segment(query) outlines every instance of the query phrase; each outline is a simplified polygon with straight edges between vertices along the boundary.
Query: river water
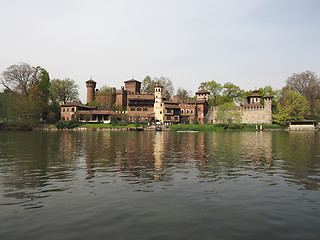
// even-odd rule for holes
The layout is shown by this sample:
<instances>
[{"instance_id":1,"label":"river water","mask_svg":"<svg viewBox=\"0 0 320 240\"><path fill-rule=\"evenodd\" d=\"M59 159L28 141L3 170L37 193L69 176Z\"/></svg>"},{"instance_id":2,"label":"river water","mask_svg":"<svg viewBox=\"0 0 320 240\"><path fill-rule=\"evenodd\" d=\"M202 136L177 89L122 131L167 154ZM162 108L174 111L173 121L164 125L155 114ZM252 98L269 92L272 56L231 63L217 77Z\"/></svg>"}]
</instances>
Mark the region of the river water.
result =
<instances>
[{"instance_id":1,"label":"river water","mask_svg":"<svg viewBox=\"0 0 320 240\"><path fill-rule=\"evenodd\" d=\"M166 239L320 239L320 132L212 132L208 133L140 132L40 132L0 132L0 239Z\"/></svg>"}]
</instances>

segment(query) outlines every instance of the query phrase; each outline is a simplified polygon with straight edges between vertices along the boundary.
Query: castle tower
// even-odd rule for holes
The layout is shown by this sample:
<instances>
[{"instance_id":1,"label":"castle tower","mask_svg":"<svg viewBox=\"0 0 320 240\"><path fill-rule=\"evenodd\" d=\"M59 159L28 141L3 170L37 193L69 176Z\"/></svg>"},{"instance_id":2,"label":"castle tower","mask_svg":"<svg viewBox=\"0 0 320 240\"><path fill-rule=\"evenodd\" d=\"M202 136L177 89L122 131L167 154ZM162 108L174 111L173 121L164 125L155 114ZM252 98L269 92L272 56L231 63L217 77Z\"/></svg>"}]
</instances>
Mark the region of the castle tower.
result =
<instances>
[{"instance_id":1,"label":"castle tower","mask_svg":"<svg viewBox=\"0 0 320 240\"><path fill-rule=\"evenodd\" d=\"M155 97L154 110L155 116L155 120L161 122L159 123L163 123L164 118L163 115L164 115L163 112L163 87L161 86L155 86L155 91L154 93Z\"/></svg>"},{"instance_id":2,"label":"castle tower","mask_svg":"<svg viewBox=\"0 0 320 240\"><path fill-rule=\"evenodd\" d=\"M134 79L130 79L132 80L125 81L125 90L130 94L140 94L141 86L141 82L138 81Z\"/></svg>"},{"instance_id":3,"label":"castle tower","mask_svg":"<svg viewBox=\"0 0 320 240\"><path fill-rule=\"evenodd\" d=\"M264 97L263 95L264 103L264 108L269 110L270 109L271 111L272 101L273 96L269 95L265 95Z\"/></svg>"},{"instance_id":4,"label":"castle tower","mask_svg":"<svg viewBox=\"0 0 320 240\"><path fill-rule=\"evenodd\" d=\"M264 103L264 111L265 123L270 124L272 123L272 100L273 96L269 95L265 95L264 97L263 95Z\"/></svg>"},{"instance_id":5,"label":"castle tower","mask_svg":"<svg viewBox=\"0 0 320 240\"><path fill-rule=\"evenodd\" d=\"M95 97L95 93L96 83L94 80L90 79L91 80L86 81L87 93L87 103L92 103L90 102L94 101Z\"/></svg>"},{"instance_id":6,"label":"castle tower","mask_svg":"<svg viewBox=\"0 0 320 240\"><path fill-rule=\"evenodd\" d=\"M210 92L205 90L198 90L200 91L196 92L197 100L204 100L208 101L208 98L210 94Z\"/></svg>"},{"instance_id":7,"label":"castle tower","mask_svg":"<svg viewBox=\"0 0 320 240\"><path fill-rule=\"evenodd\" d=\"M254 94L252 94L247 97L248 103L249 104L260 104L261 95L259 94L259 90L254 90L253 93Z\"/></svg>"}]
</instances>

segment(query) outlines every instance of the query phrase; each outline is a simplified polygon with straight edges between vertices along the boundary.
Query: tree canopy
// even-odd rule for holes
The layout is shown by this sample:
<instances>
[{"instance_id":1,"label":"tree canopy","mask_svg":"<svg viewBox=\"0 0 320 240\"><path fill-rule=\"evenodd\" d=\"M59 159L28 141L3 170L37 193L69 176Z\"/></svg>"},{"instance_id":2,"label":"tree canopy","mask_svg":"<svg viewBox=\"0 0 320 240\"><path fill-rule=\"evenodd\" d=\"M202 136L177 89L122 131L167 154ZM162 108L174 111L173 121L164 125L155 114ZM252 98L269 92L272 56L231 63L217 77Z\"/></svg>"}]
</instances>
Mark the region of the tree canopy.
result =
<instances>
[{"instance_id":1,"label":"tree canopy","mask_svg":"<svg viewBox=\"0 0 320 240\"><path fill-rule=\"evenodd\" d=\"M78 100L78 94L79 96L78 90L78 86L75 82L75 81L68 78L67 78L63 80L58 79L54 79L51 81L51 85L52 97L53 99L59 102L65 103Z\"/></svg>"},{"instance_id":2,"label":"tree canopy","mask_svg":"<svg viewBox=\"0 0 320 240\"><path fill-rule=\"evenodd\" d=\"M289 90L285 91L284 91L279 104L277 113L273 115L273 118L276 123L284 125L289 123L290 120L300 120L305 118L310 112L310 104L306 98L300 94L294 91Z\"/></svg>"},{"instance_id":3,"label":"tree canopy","mask_svg":"<svg viewBox=\"0 0 320 240\"><path fill-rule=\"evenodd\" d=\"M318 110L317 109L317 103L320 99L320 80L314 72L308 71L304 71L306 72L292 74L286 81L286 86L284 87L284 91L289 90L295 91L305 97L310 102L311 110L311 114L316 115L317 115Z\"/></svg>"},{"instance_id":4,"label":"tree canopy","mask_svg":"<svg viewBox=\"0 0 320 240\"><path fill-rule=\"evenodd\" d=\"M5 87L6 90L12 93L16 93L21 94L28 96L30 92L30 90L33 86L34 83L41 80L41 76L37 70L33 67L26 63L20 63L18 64L12 65L7 68L2 74L1 80L1 84Z\"/></svg>"},{"instance_id":5,"label":"tree canopy","mask_svg":"<svg viewBox=\"0 0 320 240\"><path fill-rule=\"evenodd\" d=\"M172 82L169 78L165 77L154 77L152 80L150 76L146 76L142 83L142 93L149 94L155 93L154 92L154 87L158 85L160 85L163 87L163 91L166 97L169 99L173 97L174 89Z\"/></svg>"},{"instance_id":6,"label":"tree canopy","mask_svg":"<svg viewBox=\"0 0 320 240\"><path fill-rule=\"evenodd\" d=\"M176 94L177 97L182 100L187 100L191 98L191 96L189 95L191 95L190 91L187 90L183 88L179 87Z\"/></svg>"}]
</instances>

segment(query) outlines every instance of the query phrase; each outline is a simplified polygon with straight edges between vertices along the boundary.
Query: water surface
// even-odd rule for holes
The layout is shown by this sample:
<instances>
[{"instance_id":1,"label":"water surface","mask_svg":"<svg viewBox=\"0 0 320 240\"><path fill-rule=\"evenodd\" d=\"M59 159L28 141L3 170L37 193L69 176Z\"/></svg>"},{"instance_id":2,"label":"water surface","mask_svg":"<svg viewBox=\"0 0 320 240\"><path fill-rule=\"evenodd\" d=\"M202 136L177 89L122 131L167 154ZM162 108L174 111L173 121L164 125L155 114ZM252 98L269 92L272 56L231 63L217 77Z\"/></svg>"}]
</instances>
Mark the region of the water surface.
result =
<instances>
[{"instance_id":1,"label":"water surface","mask_svg":"<svg viewBox=\"0 0 320 240\"><path fill-rule=\"evenodd\" d=\"M228 132L216 133L128 132L0 132L0 239L181 239L320 239L320 132Z\"/></svg>"}]
</instances>

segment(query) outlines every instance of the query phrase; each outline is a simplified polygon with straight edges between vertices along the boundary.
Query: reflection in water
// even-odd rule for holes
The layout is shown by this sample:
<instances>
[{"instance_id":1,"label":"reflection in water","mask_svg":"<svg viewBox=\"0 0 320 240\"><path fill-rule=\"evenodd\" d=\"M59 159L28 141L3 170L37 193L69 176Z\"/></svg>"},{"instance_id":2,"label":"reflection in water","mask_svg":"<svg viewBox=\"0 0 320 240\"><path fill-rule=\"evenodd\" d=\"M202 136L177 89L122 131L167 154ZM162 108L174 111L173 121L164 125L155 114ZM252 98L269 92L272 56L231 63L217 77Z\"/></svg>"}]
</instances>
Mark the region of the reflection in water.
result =
<instances>
[{"instance_id":1,"label":"reflection in water","mask_svg":"<svg viewBox=\"0 0 320 240\"><path fill-rule=\"evenodd\" d=\"M90 132L26 133L20 132L11 134L5 133L1 135L1 182L4 196L24 199L44 196L43 192L65 190L56 186L52 181L70 181L81 176L84 169L86 179L110 177L114 180L121 179L133 184L144 184L156 181L170 182L175 178L174 174L195 172L197 177L210 180L225 178L236 178L242 176L250 176L260 178L264 176L278 174L291 184L297 184L306 189L319 189L319 159L320 154L319 141L319 134L312 132L244 132L222 133L218 132L208 133L132 132ZM41 188L40 192L32 190Z\"/></svg>"},{"instance_id":2,"label":"reflection in water","mask_svg":"<svg viewBox=\"0 0 320 240\"><path fill-rule=\"evenodd\" d=\"M88 235L96 236L100 239L111 233L110 239L129 239L136 234L139 229L139 239L203 239L236 239L240 238L251 239L295 239L317 239L319 235L319 223L320 141L318 132L205 132L190 133L155 132L0 132L0 207L5 206L5 211L1 211L0 232L6 234L4 240L17 233L12 239L22 239L15 229L21 230L30 239L43 239L43 236L52 236L51 239L82 239ZM82 235L83 229L90 230L90 234Z\"/></svg>"}]
</instances>

